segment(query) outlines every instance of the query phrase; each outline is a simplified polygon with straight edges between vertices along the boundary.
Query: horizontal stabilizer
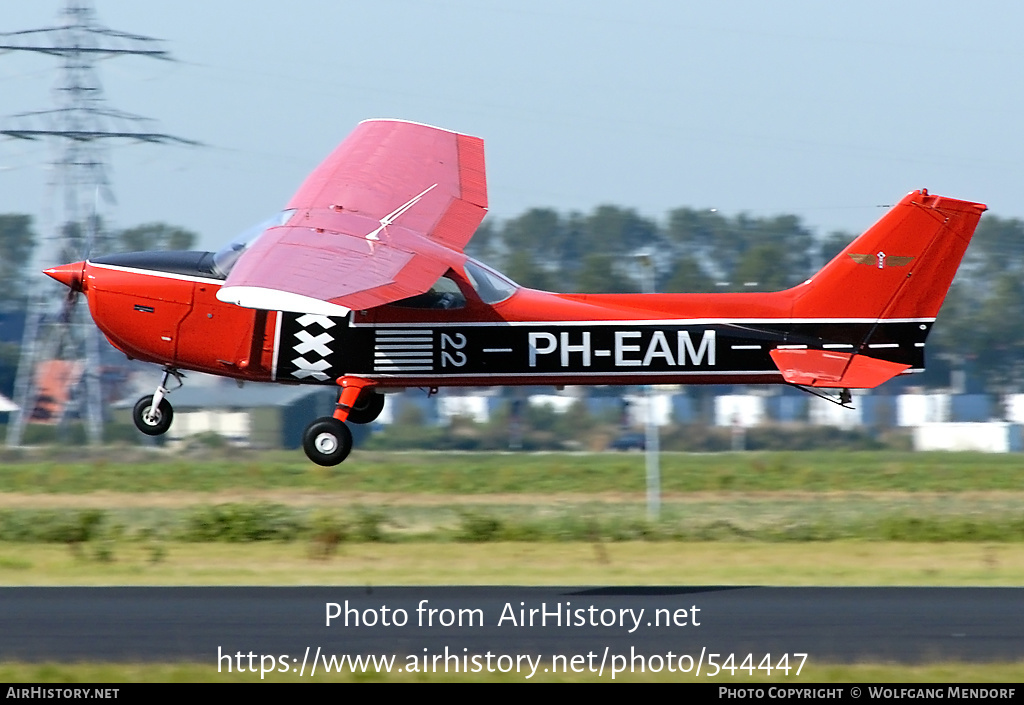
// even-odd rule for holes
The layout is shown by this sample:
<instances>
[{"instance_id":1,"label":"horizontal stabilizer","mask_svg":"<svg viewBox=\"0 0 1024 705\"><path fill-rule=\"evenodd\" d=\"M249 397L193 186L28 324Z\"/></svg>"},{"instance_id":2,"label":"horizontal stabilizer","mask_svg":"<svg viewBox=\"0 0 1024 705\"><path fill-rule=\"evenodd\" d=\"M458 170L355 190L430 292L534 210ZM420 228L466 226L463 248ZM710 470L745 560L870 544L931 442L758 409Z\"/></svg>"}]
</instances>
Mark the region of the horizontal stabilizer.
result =
<instances>
[{"instance_id":1,"label":"horizontal stabilizer","mask_svg":"<svg viewBox=\"0 0 1024 705\"><path fill-rule=\"evenodd\" d=\"M770 351L771 357L787 382L797 385L834 388L874 388L910 368L910 365L878 359L859 354L807 349L775 349Z\"/></svg>"}]
</instances>

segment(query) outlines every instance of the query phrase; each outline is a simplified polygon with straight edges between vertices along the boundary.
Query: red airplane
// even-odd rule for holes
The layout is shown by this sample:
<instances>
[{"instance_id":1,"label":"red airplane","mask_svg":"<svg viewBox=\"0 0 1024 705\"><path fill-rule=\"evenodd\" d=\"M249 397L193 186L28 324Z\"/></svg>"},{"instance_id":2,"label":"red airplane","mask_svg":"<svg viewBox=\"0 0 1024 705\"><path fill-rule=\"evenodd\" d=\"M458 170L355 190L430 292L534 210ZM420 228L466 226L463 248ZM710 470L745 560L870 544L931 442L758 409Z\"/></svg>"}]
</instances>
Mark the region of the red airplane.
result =
<instances>
[{"instance_id":1,"label":"red airplane","mask_svg":"<svg viewBox=\"0 0 1024 705\"><path fill-rule=\"evenodd\" d=\"M523 288L462 252L487 211L483 140L429 126L394 120L364 121L308 178L282 212L215 252L146 252L111 255L48 269L45 273L86 296L94 321L113 345L129 357L162 365L163 377L154 394L140 399L134 410L135 425L150 436L165 433L173 420L167 381L186 369L251 381L340 386L336 411L307 425L303 447L311 461L330 467L346 459L353 442L345 422L369 423L382 411L385 392L411 387L585 384L785 384L839 390L839 403L849 403L851 388L873 388L898 375L923 370L925 341L985 206L917 191L908 195L813 277L792 288L774 293L564 295Z\"/></svg>"}]
</instances>

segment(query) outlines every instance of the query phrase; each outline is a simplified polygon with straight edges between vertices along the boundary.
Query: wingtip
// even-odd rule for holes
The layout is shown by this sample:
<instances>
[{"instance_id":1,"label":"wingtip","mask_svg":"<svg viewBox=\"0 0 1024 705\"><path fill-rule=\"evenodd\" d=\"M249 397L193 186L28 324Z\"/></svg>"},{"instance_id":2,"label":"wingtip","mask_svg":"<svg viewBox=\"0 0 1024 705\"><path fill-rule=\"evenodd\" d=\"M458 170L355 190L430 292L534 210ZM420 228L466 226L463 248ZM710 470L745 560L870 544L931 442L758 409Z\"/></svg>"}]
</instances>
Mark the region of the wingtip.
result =
<instances>
[{"instance_id":1,"label":"wingtip","mask_svg":"<svg viewBox=\"0 0 1024 705\"><path fill-rule=\"evenodd\" d=\"M426 123L398 118L369 118L363 120L358 123L360 125L368 123L395 123L412 125L431 129L452 134L468 137L474 136L454 130Z\"/></svg>"}]
</instances>

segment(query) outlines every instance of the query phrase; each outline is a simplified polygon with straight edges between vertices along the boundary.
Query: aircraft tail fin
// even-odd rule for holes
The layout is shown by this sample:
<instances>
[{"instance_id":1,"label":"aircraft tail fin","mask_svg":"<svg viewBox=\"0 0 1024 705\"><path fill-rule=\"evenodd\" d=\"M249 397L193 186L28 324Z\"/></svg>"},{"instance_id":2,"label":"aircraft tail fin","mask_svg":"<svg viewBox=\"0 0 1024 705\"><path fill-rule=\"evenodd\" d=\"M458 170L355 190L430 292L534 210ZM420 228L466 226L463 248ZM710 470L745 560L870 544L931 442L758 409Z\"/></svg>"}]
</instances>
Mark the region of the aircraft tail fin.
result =
<instances>
[{"instance_id":1,"label":"aircraft tail fin","mask_svg":"<svg viewBox=\"0 0 1024 705\"><path fill-rule=\"evenodd\" d=\"M923 190L912 192L808 281L789 290L794 318L818 322L824 349L777 349L770 352L773 361L787 382L801 386L841 388L872 388L908 370L924 368L924 342L944 300L985 205L932 195Z\"/></svg>"},{"instance_id":2,"label":"aircraft tail fin","mask_svg":"<svg viewBox=\"0 0 1024 705\"><path fill-rule=\"evenodd\" d=\"M924 189L907 195L873 226L855 240L813 277L789 291L794 295L793 315L800 318L935 319L981 215L987 208L982 204L932 195Z\"/></svg>"}]
</instances>

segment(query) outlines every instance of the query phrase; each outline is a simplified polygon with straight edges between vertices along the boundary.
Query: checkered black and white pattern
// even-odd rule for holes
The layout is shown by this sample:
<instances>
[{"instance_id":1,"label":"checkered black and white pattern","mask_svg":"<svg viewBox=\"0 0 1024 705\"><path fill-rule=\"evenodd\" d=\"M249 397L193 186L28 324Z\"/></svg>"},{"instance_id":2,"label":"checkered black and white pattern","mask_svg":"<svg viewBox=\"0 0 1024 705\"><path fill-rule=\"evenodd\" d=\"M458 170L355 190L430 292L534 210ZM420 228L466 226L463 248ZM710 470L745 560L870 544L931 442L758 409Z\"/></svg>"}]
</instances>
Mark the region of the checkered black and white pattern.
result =
<instances>
[{"instance_id":1,"label":"checkered black and white pattern","mask_svg":"<svg viewBox=\"0 0 1024 705\"><path fill-rule=\"evenodd\" d=\"M312 378L321 382L328 381L331 377L326 371L330 368L329 358L333 351L330 345L335 340L329 331L337 324L331 318L321 315L305 314L295 319L299 327L290 338L291 349L295 357L288 360L295 369L290 372L291 377L301 380Z\"/></svg>"}]
</instances>

